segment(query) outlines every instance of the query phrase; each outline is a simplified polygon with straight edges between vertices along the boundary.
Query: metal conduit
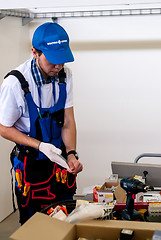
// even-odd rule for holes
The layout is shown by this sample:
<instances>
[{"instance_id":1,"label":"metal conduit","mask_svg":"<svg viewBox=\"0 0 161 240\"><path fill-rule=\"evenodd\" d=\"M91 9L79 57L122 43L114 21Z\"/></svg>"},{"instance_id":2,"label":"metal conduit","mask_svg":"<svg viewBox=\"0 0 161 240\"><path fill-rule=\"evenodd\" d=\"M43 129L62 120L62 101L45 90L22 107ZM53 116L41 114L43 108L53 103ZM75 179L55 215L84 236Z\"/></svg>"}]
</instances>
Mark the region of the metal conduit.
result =
<instances>
[{"instance_id":1,"label":"metal conduit","mask_svg":"<svg viewBox=\"0 0 161 240\"><path fill-rule=\"evenodd\" d=\"M161 14L161 8L149 8L145 9L128 9L110 10L104 10L86 11L77 11L59 12L54 12L38 13L34 13L36 14L35 18L50 17L64 18L83 17L93 17L112 16L127 16L144 15L148 15Z\"/></svg>"},{"instance_id":2,"label":"metal conduit","mask_svg":"<svg viewBox=\"0 0 161 240\"><path fill-rule=\"evenodd\" d=\"M157 15L161 14L161 8L145 8L141 9L129 9L101 10L96 10L80 11L76 11L48 12L39 12L35 13L30 11L26 9L5 9L7 10L1 9L0 12L0 19L4 18L5 16L22 17L22 25L24 25L28 23L34 19L43 18L51 18L55 21L59 18L65 18L84 17L109 17L120 16L124 16L153 15Z\"/></svg>"}]
</instances>

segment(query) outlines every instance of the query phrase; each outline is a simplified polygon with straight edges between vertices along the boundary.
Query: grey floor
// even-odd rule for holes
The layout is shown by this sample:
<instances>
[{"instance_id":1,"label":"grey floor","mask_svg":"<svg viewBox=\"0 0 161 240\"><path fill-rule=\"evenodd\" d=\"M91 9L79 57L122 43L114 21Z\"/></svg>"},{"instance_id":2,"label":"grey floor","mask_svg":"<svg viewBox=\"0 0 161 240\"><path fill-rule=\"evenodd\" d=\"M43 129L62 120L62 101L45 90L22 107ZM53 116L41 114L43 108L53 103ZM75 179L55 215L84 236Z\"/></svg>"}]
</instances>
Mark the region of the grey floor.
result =
<instances>
[{"instance_id":1,"label":"grey floor","mask_svg":"<svg viewBox=\"0 0 161 240\"><path fill-rule=\"evenodd\" d=\"M12 240L9 237L12 233L16 231L20 226L19 221L19 214L18 210L14 213L13 213L0 223L0 240L10 240L8 239ZM75 200L80 199L84 199L85 196L83 195L75 195L74 198ZM88 200L87 198L86 200Z\"/></svg>"},{"instance_id":2,"label":"grey floor","mask_svg":"<svg viewBox=\"0 0 161 240\"><path fill-rule=\"evenodd\" d=\"M0 240L7 240L11 239L8 237L20 227L19 221L19 217L18 214L19 216L18 210L14 213L13 213L0 223Z\"/></svg>"}]
</instances>

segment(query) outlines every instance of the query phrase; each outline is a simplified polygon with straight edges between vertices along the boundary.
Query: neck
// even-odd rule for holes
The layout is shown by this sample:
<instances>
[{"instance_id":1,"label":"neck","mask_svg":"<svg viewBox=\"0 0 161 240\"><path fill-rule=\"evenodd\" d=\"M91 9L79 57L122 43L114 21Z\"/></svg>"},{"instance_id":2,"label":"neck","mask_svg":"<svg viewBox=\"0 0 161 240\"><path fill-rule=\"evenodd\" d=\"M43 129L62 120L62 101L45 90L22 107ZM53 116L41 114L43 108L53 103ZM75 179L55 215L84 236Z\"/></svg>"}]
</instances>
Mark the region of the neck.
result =
<instances>
[{"instance_id":1,"label":"neck","mask_svg":"<svg viewBox=\"0 0 161 240\"><path fill-rule=\"evenodd\" d=\"M40 71L42 75L46 82L47 81L48 81L49 76L47 74L42 68L36 59L36 64Z\"/></svg>"}]
</instances>

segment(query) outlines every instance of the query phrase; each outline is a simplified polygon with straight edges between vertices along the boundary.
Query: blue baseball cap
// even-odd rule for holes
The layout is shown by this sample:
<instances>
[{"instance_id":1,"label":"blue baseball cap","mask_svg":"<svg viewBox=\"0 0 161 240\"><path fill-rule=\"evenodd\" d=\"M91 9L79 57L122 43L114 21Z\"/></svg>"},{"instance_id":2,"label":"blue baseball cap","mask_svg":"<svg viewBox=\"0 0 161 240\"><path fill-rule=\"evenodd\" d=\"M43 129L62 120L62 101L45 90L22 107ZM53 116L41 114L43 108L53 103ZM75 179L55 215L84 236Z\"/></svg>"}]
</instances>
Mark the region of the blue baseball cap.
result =
<instances>
[{"instance_id":1,"label":"blue baseball cap","mask_svg":"<svg viewBox=\"0 0 161 240\"><path fill-rule=\"evenodd\" d=\"M69 38L67 32L59 24L50 22L48 22L39 26L35 31L33 35L32 43L33 47L37 49L42 51L48 61L53 64L61 64L74 61L74 59L73 55L69 46Z\"/></svg>"}]
</instances>

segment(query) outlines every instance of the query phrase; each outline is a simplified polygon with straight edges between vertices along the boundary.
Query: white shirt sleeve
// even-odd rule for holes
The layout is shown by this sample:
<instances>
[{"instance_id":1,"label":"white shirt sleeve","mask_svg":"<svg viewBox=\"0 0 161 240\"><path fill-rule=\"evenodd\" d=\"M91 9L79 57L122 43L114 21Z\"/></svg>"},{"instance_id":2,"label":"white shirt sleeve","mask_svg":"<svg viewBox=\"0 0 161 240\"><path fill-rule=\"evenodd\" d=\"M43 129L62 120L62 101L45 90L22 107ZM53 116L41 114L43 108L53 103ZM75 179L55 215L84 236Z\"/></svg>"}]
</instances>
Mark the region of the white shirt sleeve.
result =
<instances>
[{"instance_id":1,"label":"white shirt sleeve","mask_svg":"<svg viewBox=\"0 0 161 240\"><path fill-rule=\"evenodd\" d=\"M21 88L20 87L18 83L17 85L17 81L15 81L15 77L7 77L2 84L1 88L0 97L0 123L5 126L9 127L13 126L20 117L21 117L22 113L22 109L21 105L18 104L18 101L23 98L22 94L21 96L17 94L18 90L17 88ZM21 89L20 89L20 93L21 93Z\"/></svg>"}]
</instances>

